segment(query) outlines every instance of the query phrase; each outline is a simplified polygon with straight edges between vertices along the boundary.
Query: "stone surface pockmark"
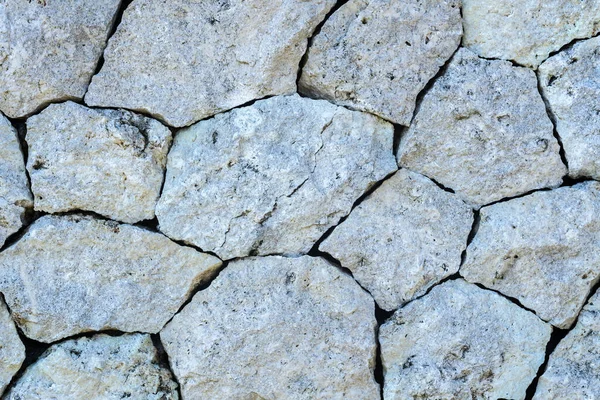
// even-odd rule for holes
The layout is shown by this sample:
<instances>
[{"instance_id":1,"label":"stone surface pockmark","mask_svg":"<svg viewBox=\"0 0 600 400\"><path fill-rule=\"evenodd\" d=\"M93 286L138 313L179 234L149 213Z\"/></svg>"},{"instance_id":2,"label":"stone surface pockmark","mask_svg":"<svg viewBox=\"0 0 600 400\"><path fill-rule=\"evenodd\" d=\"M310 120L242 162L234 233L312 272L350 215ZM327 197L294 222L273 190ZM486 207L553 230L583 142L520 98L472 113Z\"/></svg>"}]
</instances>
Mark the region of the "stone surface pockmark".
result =
<instances>
[{"instance_id":1,"label":"stone surface pockmark","mask_svg":"<svg viewBox=\"0 0 600 400\"><path fill-rule=\"evenodd\" d=\"M561 138L569 168L569 173L573 178L585 177L600 178L600 36L580 42L550 58L539 67L540 85L543 92L556 121L557 131Z\"/></svg>"},{"instance_id":2,"label":"stone surface pockmark","mask_svg":"<svg viewBox=\"0 0 600 400\"><path fill-rule=\"evenodd\" d=\"M534 72L529 69L511 66L511 62L481 59L467 49L460 49L449 64L447 71L438 79L424 97L414 121L401 141L398 156L399 164L429 177L454 191L468 203L479 206L505 198L522 194L535 189L559 186L566 171L559 154L559 145L553 134L553 126L547 115L544 103L537 89L537 81Z\"/></svg>"},{"instance_id":3,"label":"stone surface pockmark","mask_svg":"<svg viewBox=\"0 0 600 400\"><path fill-rule=\"evenodd\" d=\"M163 193L156 209L161 231L172 238L194 244L204 250L213 252L223 259L254 255L307 253L317 240L351 210L352 205L369 187L396 169L393 153L393 126L375 116L339 107L325 101L307 99L295 95L274 97L215 117L178 132L168 159L167 172Z\"/></svg>"},{"instance_id":4,"label":"stone surface pockmark","mask_svg":"<svg viewBox=\"0 0 600 400\"><path fill-rule=\"evenodd\" d=\"M25 358L25 348L20 339L14 324L1 296L0 297L0 396L20 368Z\"/></svg>"},{"instance_id":5,"label":"stone surface pockmark","mask_svg":"<svg viewBox=\"0 0 600 400\"><path fill-rule=\"evenodd\" d=\"M540 318L560 328L567 328L573 324L591 289L600 277L600 182L588 182L572 186L536 193L481 209L481 218L479 230L467 250L467 258L460 272L468 281L477 282L518 300L526 307L536 312Z\"/></svg>"},{"instance_id":6,"label":"stone surface pockmark","mask_svg":"<svg viewBox=\"0 0 600 400\"><path fill-rule=\"evenodd\" d=\"M24 117L36 111L49 102L62 101L69 99L81 99L84 95L105 46L107 38L120 3L120 0L72 0L50 1L4 0L0 6L0 110L10 117Z\"/></svg>"},{"instance_id":7,"label":"stone surface pockmark","mask_svg":"<svg viewBox=\"0 0 600 400\"><path fill-rule=\"evenodd\" d=\"M174 243L162 235L137 227L85 216L72 215L63 217L45 216L34 223L21 240L0 254L0 291L4 294L16 323L29 338L48 343L83 332L109 330L157 333L178 310L198 284L212 277L221 263L217 258Z\"/></svg>"},{"instance_id":8,"label":"stone surface pockmark","mask_svg":"<svg viewBox=\"0 0 600 400\"><path fill-rule=\"evenodd\" d=\"M299 83L300 90L311 96L326 98L338 104L369 112L399 124L408 126L412 118L417 95L452 55L460 43L462 31L460 11L460 0L408 0L352 0L345 4L330 17L313 40Z\"/></svg>"},{"instance_id":9,"label":"stone surface pockmark","mask_svg":"<svg viewBox=\"0 0 600 400\"><path fill-rule=\"evenodd\" d=\"M154 218L154 211L161 189L171 137L170 130L155 120L128 111L91 109L71 102L49 106L45 111L27 120L27 142L29 147L28 170L31 178L36 210L54 213L75 210L92 211L112 219L131 223Z\"/></svg>"},{"instance_id":10,"label":"stone surface pockmark","mask_svg":"<svg viewBox=\"0 0 600 400\"><path fill-rule=\"evenodd\" d=\"M402 169L380 187L353 210L349 217L321 244L320 249L330 254L341 262L342 266L350 269L355 279L370 292L380 307L386 310L393 310L416 297L425 293L427 289L444 278L458 271L473 220L472 210L455 195L444 191L428 179L418 174Z\"/></svg>"},{"instance_id":11,"label":"stone surface pockmark","mask_svg":"<svg viewBox=\"0 0 600 400\"><path fill-rule=\"evenodd\" d=\"M122 22L106 48L104 68L93 79L85 99L88 105L118 107L148 112L173 126L181 127L256 99L271 95L295 93L298 66L307 46L307 40L334 4L335 0L302 0L260 1L224 0L207 2L183 0L157 1L149 0L136 0L125 11Z\"/></svg>"},{"instance_id":12,"label":"stone surface pockmark","mask_svg":"<svg viewBox=\"0 0 600 400\"><path fill-rule=\"evenodd\" d=\"M551 328L532 313L522 309L496 293L481 289L462 280L453 280L435 287L428 295L414 301L399 310L380 328L380 340L385 377L384 396L386 400L405 399L524 399L528 387L545 357L545 349L551 333Z\"/></svg>"},{"instance_id":13,"label":"stone surface pockmark","mask_svg":"<svg viewBox=\"0 0 600 400\"><path fill-rule=\"evenodd\" d=\"M512 60L520 64L535 68L551 54L575 39L591 37L600 31L600 0L524 0L516 2L511 0L484 1L478 0L464 0L462 9L464 29L463 45L484 57Z\"/></svg>"},{"instance_id":14,"label":"stone surface pockmark","mask_svg":"<svg viewBox=\"0 0 600 400\"><path fill-rule=\"evenodd\" d=\"M179 400L176 383L167 367L160 365L157 352L149 335L139 334L124 335L116 337L100 334L89 338L85 337L66 341L53 345L32 365L27 368L24 373L6 395L6 400L51 400L55 399L68 400L91 400L120 399L143 400Z\"/></svg>"}]
</instances>

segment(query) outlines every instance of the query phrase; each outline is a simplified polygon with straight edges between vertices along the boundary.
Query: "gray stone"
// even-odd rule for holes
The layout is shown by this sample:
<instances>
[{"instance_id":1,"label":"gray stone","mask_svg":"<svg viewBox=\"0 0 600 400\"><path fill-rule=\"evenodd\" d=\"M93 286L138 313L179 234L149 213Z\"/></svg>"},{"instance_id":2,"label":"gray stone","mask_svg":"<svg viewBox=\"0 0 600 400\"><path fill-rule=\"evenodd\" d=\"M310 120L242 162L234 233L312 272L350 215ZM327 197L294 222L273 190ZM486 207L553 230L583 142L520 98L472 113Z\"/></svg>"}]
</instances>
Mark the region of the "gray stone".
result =
<instances>
[{"instance_id":1,"label":"gray stone","mask_svg":"<svg viewBox=\"0 0 600 400\"><path fill-rule=\"evenodd\" d=\"M481 59L467 49L460 49L453 58L443 76L438 79L424 97L414 121L400 142L399 155L399 164L429 177L454 191L469 204L479 206L505 198L522 194L535 189L559 186L566 171L559 154L559 145L553 134L553 126L547 115L543 100L538 92L536 77L532 70L513 66L507 61Z\"/></svg>"},{"instance_id":2,"label":"gray stone","mask_svg":"<svg viewBox=\"0 0 600 400\"><path fill-rule=\"evenodd\" d=\"M550 191L539 192L520 198L482 208L480 227L467 251L467 258L460 272L468 281L477 282L518 300L526 307L536 312L540 318L560 328L568 328L575 320L591 289L600 278L600 183L589 182L570 187L565 187Z\"/></svg>"},{"instance_id":3,"label":"gray stone","mask_svg":"<svg viewBox=\"0 0 600 400\"><path fill-rule=\"evenodd\" d=\"M533 314L515 305L496 293L478 288L461 280L454 280L435 287L429 294L410 303L396 312L380 329L380 340L385 378L384 395L385 400L416 399L524 399L527 389L545 358L546 345L550 338L551 327L540 320Z\"/></svg>"},{"instance_id":4,"label":"gray stone","mask_svg":"<svg viewBox=\"0 0 600 400\"><path fill-rule=\"evenodd\" d=\"M183 397L188 399L379 399L379 388L374 379L376 341L375 336L376 325L373 300L347 275L322 259L309 257L287 258L274 256L262 258L248 258L232 262L206 289L197 293L192 300L165 328L160 334L175 375L180 383Z\"/></svg>"},{"instance_id":5,"label":"gray stone","mask_svg":"<svg viewBox=\"0 0 600 400\"><path fill-rule=\"evenodd\" d=\"M11 118L23 117L31 114L50 102L63 101L69 99L82 99L102 53L120 3L118 0L3 0L0 6L0 109Z\"/></svg>"},{"instance_id":6,"label":"gray stone","mask_svg":"<svg viewBox=\"0 0 600 400\"><path fill-rule=\"evenodd\" d=\"M46 216L35 222L18 242L0 254L0 291L4 294L16 323L28 337L46 343L84 332L106 330L157 333L178 310L196 286L214 275L221 263L217 258L174 243L162 235L138 227L76 215L62 217Z\"/></svg>"},{"instance_id":7,"label":"gray stone","mask_svg":"<svg viewBox=\"0 0 600 400\"><path fill-rule=\"evenodd\" d=\"M187 242L227 259L249 255L290 254L306 254L320 237L350 211L353 204L370 186L396 169L393 154L393 126L377 117L336 106L324 101L307 99L294 95L274 97L215 117L178 132L169 156L164 190L156 209L161 231L171 238Z\"/></svg>"},{"instance_id":8,"label":"gray stone","mask_svg":"<svg viewBox=\"0 0 600 400\"><path fill-rule=\"evenodd\" d=\"M306 51L307 41L336 0L293 0L269 1L221 0L217 1L187 0L156 1L150 0L136 0L128 7L116 32L107 45L104 68L93 79L85 99L88 105L120 107L147 112L173 126L181 127L256 99L271 95L295 93L299 61Z\"/></svg>"},{"instance_id":9,"label":"gray stone","mask_svg":"<svg viewBox=\"0 0 600 400\"><path fill-rule=\"evenodd\" d=\"M0 395L1 395L13 377L19 370L25 358L25 348L19 337L15 326L5 305L0 295Z\"/></svg>"},{"instance_id":10,"label":"gray stone","mask_svg":"<svg viewBox=\"0 0 600 400\"><path fill-rule=\"evenodd\" d=\"M299 83L300 90L309 95L328 99L338 104L369 112L394 122L408 126L413 116L416 97L438 70L452 55L460 43L462 32L460 9L460 0L408 0L351 0L345 4L326 21L320 32L313 40Z\"/></svg>"},{"instance_id":11,"label":"gray stone","mask_svg":"<svg viewBox=\"0 0 600 400\"><path fill-rule=\"evenodd\" d=\"M131 223L154 218L154 211L163 182L168 150L172 139L170 130L155 120L126 111L118 110L95 110L70 102L50 106L45 110L27 121L27 138L29 153L27 168L31 178L36 210L54 213L75 210L92 211L112 219Z\"/></svg>"},{"instance_id":12,"label":"gray stone","mask_svg":"<svg viewBox=\"0 0 600 400\"><path fill-rule=\"evenodd\" d=\"M425 293L427 289L444 278L458 272L461 260L461 253L466 247L467 238L473 222L472 209L454 195L440 189L428 179L418 174L403 169L398 172L355 208L346 220L336 228L322 244L319 249L330 254L340 261L343 267L349 268L358 282L370 292L380 307L386 310L393 310L416 297Z\"/></svg>"}]
</instances>

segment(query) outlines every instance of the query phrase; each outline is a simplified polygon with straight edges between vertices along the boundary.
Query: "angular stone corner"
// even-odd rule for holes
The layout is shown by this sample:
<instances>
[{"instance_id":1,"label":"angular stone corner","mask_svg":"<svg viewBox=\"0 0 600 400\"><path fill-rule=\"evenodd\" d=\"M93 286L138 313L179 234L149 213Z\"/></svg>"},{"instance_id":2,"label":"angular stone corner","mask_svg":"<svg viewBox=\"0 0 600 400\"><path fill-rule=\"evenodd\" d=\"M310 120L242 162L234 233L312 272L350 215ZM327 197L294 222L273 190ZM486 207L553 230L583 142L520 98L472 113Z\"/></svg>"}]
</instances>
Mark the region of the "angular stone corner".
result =
<instances>
[{"instance_id":1,"label":"angular stone corner","mask_svg":"<svg viewBox=\"0 0 600 400\"><path fill-rule=\"evenodd\" d=\"M10 315L0 295L0 396L11 381L13 377L19 370L25 358L25 347L21 341Z\"/></svg>"}]
</instances>

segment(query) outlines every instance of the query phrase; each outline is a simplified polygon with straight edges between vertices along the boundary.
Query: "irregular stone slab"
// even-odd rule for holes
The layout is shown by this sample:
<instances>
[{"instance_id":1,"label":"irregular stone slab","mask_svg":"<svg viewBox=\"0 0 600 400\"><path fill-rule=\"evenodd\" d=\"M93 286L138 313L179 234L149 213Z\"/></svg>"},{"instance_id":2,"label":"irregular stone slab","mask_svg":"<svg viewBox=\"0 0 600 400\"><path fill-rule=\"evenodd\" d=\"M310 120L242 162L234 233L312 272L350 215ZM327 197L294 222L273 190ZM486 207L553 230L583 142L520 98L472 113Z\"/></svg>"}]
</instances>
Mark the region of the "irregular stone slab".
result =
<instances>
[{"instance_id":1,"label":"irregular stone slab","mask_svg":"<svg viewBox=\"0 0 600 400\"><path fill-rule=\"evenodd\" d=\"M392 318L381 327L379 336L385 377L384 399L524 399L527 389L545 358L546 345L550 338L551 328L533 314L515 305L496 293L479 288L462 280L453 280L437 286L427 295L410 303L396 312Z\"/></svg>"},{"instance_id":2,"label":"irregular stone slab","mask_svg":"<svg viewBox=\"0 0 600 400\"><path fill-rule=\"evenodd\" d=\"M31 178L36 210L54 213L75 210L92 211L112 219L131 223L154 218L154 209L160 194L169 147L172 139L170 130L155 120L123 110L100 110L92 109L70 102L52 105L27 121L29 153L27 168Z\"/></svg>"},{"instance_id":3,"label":"irregular stone slab","mask_svg":"<svg viewBox=\"0 0 600 400\"><path fill-rule=\"evenodd\" d=\"M320 32L313 40L299 83L300 91L309 95L328 99L338 104L369 112L397 123L408 126L412 118L417 95L436 74L441 66L450 58L460 43L462 32L460 9L460 0L437 1L433 0L351 0L334 13L325 23Z\"/></svg>"},{"instance_id":4,"label":"irregular stone slab","mask_svg":"<svg viewBox=\"0 0 600 400\"><path fill-rule=\"evenodd\" d=\"M162 235L138 227L76 215L62 217L46 216L35 222L18 242L0 254L0 291L4 294L16 323L29 338L48 343L83 332L107 330L157 333L178 310L196 286L213 275L221 263L217 258L174 243Z\"/></svg>"},{"instance_id":5,"label":"irregular stone slab","mask_svg":"<svg viewBox=\"0 0 600 400\"><path fill-rule=\"evenodd\" d=\"M87 105L120 107L147 112L173 126L181 127L256 99L271 95L295 93L298 65L307 47L307 39L334 4L336 0L316 0L248 1L242 0L204 1L174 0L163 2L148 0L137 0L128 7L116 32L107 45L104 67L93 79L85 99Z\"/></svg>"},{"instance_id":6,"label":"irregular stone slab","mask_svg":"<svg viewBox=\"0 0 600 400\"><path fill-rule=\"evenodd\" d=\"M600 36L576 44L572 47L550 58L539 67L540 86L552 112L555 118L557 131L561 139L569 167L569 173L573 178L586 177L600 179L600 107L597 102L600 97Z\"/></svg>"},{"instance_id":7,"label":"irregular stone slab","mask_svg":"<svg viewBox=\"0 0 600 400\"><path fill-rule=\"evenodd\" d=\"M288 258L273 256L261 258L248 258L232 262L206 289L197 293L192 300L165 328L160 334L175 375L180 383L183 397L189 399L372 399L379 397L379 389L374 379L376 324L373 299L356 284L352 278L321 258L308 257Z\"/></svg>"},{"instance_id":8,"label":"irregular stone slab","mask_svg":"<svg viewBox=\"0 0 600 400\"><path fill-rule=\"evenodd\" d=\"M81 99L84 95L104 48L120 3L120 0L34 0L30 1L18 0L5 0L0 7L0 109L10 117L16 118L30 115L48 103L70 99Z\"/></svg>"},{"instance_id":9,"label":"irregular stone slab","mask_svg":"<svg viewBox=\"0 0 600 400\"><path fill-rule=\"evenodd\" d=\"M352 205L371 185L396 169L392 151L393 126L372 115L347 110L324 101L306 99L294 95L287 97L274 97L215 117L178 132L168 159L167 174L163 192L156 209L161 231L173 238L191 243L224 259L249 255L294 254L307 253L317 240L351 210Z\"/></svg>"},{"instance_id":10,"label":"irregular stone slab","mask_svg":"<svg viewBox=\"0 0 600 400\"><path fill-rule=\"evenodd\" d=\"M25 348L20 339L14 324L6 307L0 295L0 393L1 395L13 377L19 370L25 358Z\"/></svg>"},{"instance_id":11,"label":"irregular stone slab","mask_svg":"<svg viewBox=\"0 0 600 400\"><path fill-rule=\"evenodd\" d=\"M600 31L600 0L528 0L516 2L511 0L488 1L474 0L463 0L462 10L464 29L463 45L484 57L513 60L520 64L535 68L553 52L575 39L593 36Z\"/></svg>"},{"instance_id":12,"label":"irregular stone slab","mask_svg":"<svg viewBox=\"0 0 600 400\"><path fill-rule=\"evenodd\" d=\"M509 62L481 59L468 50L460 49L449 64L447 71L438 79L424 97L414 121L401 141L398 156L401 165L423 174L452 189L464 200L476 206L525 193L534 189L559 186L566 171L559 154L559 145L553 134L553 126L547 115L544 103L537 89L536 75L529 69L512 66Z\"/></svg>"},{"instance_id":13,"label":"irregular stone slab","mask_svg":"<svg viewBox=\"0 0 600 400\"><path fill-rule=\"evenodd\" d=\"M427 289L444 278L458 272L461 260L461 253L466 247L467 238L473 222L472 210L456 196L440 189L428 179L418 174L402 169L380 187L353 210L349 217L333 231L331 235L320 245L320 250L327 252L340 261L343 266L351 270L355 279L370 292L380 307L386 310L393 310L416 297L425 293Z\"/></svg>"},{"instance_id":14,"label":"irregular stone slab","mask_svg":"<svg viewBox=\"0 0 600 400\"><path fill-rule=\"evenodd\" d=\"M69 340L52 346L32 365L26 371L6 395L6 400L34 399L39 400L59 399L64 400L78 400L85 399L94 400L117 399L158 400L178 400L177 387L169 370L159 364L158 355L149 335L137 334L112 337L102 333L89 338L84 337L74 340Z\"/></svg>"},{"instance_id":15,"label":"irregular stone slab","mask_svg":"<svg viewBox=\"0 0 600 400\"><path fill-rule=\"evenodd\" d=\"M468 281L477 282L518 300L526 307L535 311L540 318L560 328L569 328L576 318L592 287L600 278L600 229L600 183L588 182L571 187L565 187L550 191L539 192L520 198L482 208L480 227L467 251L467 258L460 272Z\"/></svg>"}]
</instances>

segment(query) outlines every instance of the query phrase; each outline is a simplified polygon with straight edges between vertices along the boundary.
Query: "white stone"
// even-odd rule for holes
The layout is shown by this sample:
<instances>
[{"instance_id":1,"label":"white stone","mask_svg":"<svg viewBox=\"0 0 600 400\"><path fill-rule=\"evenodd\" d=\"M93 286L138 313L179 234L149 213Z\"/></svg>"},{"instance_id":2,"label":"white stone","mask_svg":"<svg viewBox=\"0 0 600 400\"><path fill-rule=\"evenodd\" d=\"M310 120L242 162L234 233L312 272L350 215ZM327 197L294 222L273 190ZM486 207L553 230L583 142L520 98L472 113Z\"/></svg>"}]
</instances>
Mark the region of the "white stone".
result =
<instances>
[{"instance_id":1,"label":"white stone","mask_svg":"<svg viewBox=\"0 0 600 400\"><path fill-rule=\"evenodd\" d=\"M380 329L380 340L384 373L384 396L385 400L416 399L524 399L527 389L545 358L545 349L551 333L551 327L540 320L533 314L515 305L496 293L478 288L461 280L454 280L435 287L429 294L410 303L396 312Z\"/></svg>"},{"instance_id":2,"label":"white stone","mask_svg":"<svg viewBox=\"0 0 600 400\"><path fill-rule=\"evenodd\" d=\"M0 295L0 395L1 395L13 377L19 370L25 358L25 348L18 335L17 331L8 311Z\"/></svg>"},{"instance_id":3,"label":"white stone","mask_svg":"<svg viewBox=\"0 0 600 400\"><path fill-rule=\"evenodd\" d=\"M167 173L163 192L156 209L161 231L172 238L190 243L204 250L214 252L224 260L248 255L297 254L307 253L318 239L350 211L353 204L369 187L396 169L393 153L393 126L375 116L345 109L321 100L311 100L294 95L274 97L215 117L178 132L168 158Z\"/></svg>"},{"instance_id":4,"label":"white stone","mask_svg":"<svg viewBox=\"0 0 600 400\"><path fill-rule=\"evenodd\" d=\"M393 176L355 208L346 220L336 228L328 238L320 245L319 249L330 254L341 262L342 266L351 270L355 279L373 296L379 306L386 310L393 310L416 297L425 293L427 289L444 278L458 272L461 260L461 253L465 248L473 220L472 210L455 195L444 191L428 179L418 174L402 169Z\"/></svg>"},{"instance_id":5,"label":"white stone","mask_svg":"<svg viewBox=\"0 0 600 400\"><path fill-rule=\"evenodd\" d=\"M328 99L338 104L369 112L399 124L408 126L413 116L416 97L438 70L452 55L461 42L462 28L460 9L460 0L352 0L346 3L325 22L319 34L314 37L299 83L300 91L309 95Z\"/></svg>"},{"instance_id":6,"label":"white stone","mask_svg":"<svg viewBox=\"0 0 600 400\"><path fill-rule=\"evenodd\" d=\"M194 288L214 275L221 263L217 258L174 243L162 235L138 227L76 215L62 217L46 216L36 221L19 241L0 254L0 290L4 295L16 323L29 338L48 343L83 332L107 330L156 333L165 325L187 299Z\"/></svg>"},{"instance_id":7,"label":"white stone","mask_svg":"<svg viewBox=\"0 0 600 400\"><path fill-rule=\"evenodd\" d=\"M536 76L532 70L513 66L507 61L481 59L467 49L460 49L449 64L447 71L434 84L424 97L414 121L400 142L399 164L429 177L443 185L454 190L462 198L476 207L508 197L519 195L535 189L559 186L566 171L559 154L559 145L553 134L553 126L546 112L543 100L538 92Z\"/></svg>"},{"instance_id":8,"label":"white stone","mask_svg":"<svg viewBox=\"0 0 600 400\"><path fill-rule=\"evenodd\" d=\"M27 121L27 141L29 148L28 169L31 180L36 210L52 213L80 210L92 211L112 219L131 223L154 218L154 211L163 182L168 150L172 139L170 130L155 120L123 110L100 110L92 109L70 102L52 105Z\"/></svg>"},{"instance_id":9,"label":"white stone","mask_svg":"<svg viewBox=\"0 0 600 400\"><path fill-rule=\"evenodd\" d=\"M182 397L188 399L379 399L379 387L374 379L376 319L373 300L347 275L322 259L309 257L287 258L273 256L261 258L248 258L232 262L206 289L197 293L192 300L165 328L160 335L175 375L181 385Z\"/></svg>"},{"instance_id":10,"label":"white stone","mask_svg":"<svg viewBox=\"0 0 600 400\"><path fill-rule=\"evenodd\" d=\"M539 192L481 209L481 219L479 229L467 250L467 258L460 271L466 280L478 283L517 299L526 307L536 312L540 318L560 328L568 328L575 320L591 289L600 278L600 183L588 182L574 186Z\"/></svg>"}]
</instances>

